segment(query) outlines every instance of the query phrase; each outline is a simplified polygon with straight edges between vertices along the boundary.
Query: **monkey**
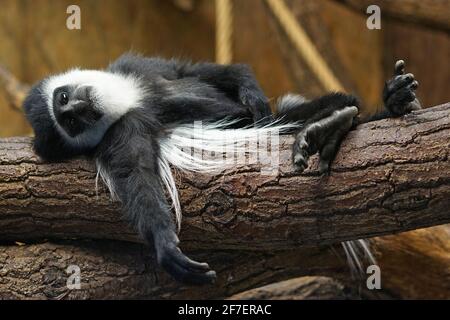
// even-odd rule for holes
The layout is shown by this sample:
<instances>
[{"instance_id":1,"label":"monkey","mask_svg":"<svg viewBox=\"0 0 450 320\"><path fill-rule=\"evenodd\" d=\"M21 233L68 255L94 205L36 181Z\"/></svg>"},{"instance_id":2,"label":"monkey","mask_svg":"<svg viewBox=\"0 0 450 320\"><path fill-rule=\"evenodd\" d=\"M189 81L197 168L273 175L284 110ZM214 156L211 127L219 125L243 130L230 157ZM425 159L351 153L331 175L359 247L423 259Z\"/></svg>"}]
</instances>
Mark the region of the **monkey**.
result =
<instances>
[{"instance_id":1,"label":"monkey","mask_svg":"<svg viewBox=\"0 0 450 320\"><path fill-rule=\"evenodd\" d=\"M358 124L360 103L354 95L335 92L310 100L295 94L288 94L278 100L275 113L271 111L269 100L263 92L249 66L242 64L221 65L208 62L191 62L125 53L103 70L70 69L66 72L46 77L31 88L23 104L26 116L34 131L33 149L44 161L53 162L84 156L95 160L98 174L104 181L112 196L120 202L126 219L145 242L154 246L158 264L179 282L195 285L215 282L216 274L207 263L192 260L180 250L177 232L181 218L181 208L171 168L203 172L211 172L215 163L193 157L179 150L195 141L186 137L194 132L193 122L200 121L205 123L206 133L194 143L204 149L223 150L225 137L230 131L254 140L262 132L296 133L292 156L294 166L300 171L305 170L310 156L318 152L320 156L320 172L327 172L344 136ZM401 116L419 108L420 104L415 95L418 83L412 74L405 74L404 61L398 61L395 66L394 77L386 82L383 92L384 110L362 121ZM169 193L175 213L175 220L167 197Z\"/></svg>"}]
</instances>

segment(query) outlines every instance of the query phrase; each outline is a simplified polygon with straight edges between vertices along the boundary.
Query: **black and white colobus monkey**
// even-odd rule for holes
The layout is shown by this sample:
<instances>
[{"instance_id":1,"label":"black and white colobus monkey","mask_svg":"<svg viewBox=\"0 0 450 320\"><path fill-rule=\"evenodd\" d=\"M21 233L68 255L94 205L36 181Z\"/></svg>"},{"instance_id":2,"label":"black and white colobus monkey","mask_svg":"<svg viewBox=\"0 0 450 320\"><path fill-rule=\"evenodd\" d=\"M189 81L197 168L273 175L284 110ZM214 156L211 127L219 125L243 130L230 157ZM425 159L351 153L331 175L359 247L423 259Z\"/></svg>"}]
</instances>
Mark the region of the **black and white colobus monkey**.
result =
<instances>
[{"instance_id":1,"label":"black and white colobus monkey","mask_svg":"<svg viewBox=\"0 0 450 320\"><path fill-rule=\"evenodd\" d=\"M24 103L25 113L35 132L34 149L39 156L48 161L57 161L85 154L95 159L99 173L112 193L121 201L126 217L146 241L154 243L158 263L177 280L193 284L214 282L216 275L206 263L198 263L188 258L179 250L176 226L164 190L165 186L171 197L179 223L181 210L170 165L188 170L207 171L212 169L211 163L192 158L179 150L188 142L194 120L208 121L199 146L215 146L219 149L226 144L224 131L228 123L244 133L247 138L256 137L260 131L294 129L300 121L293 150L293 161L299 170L305 169L310 155L320 152L320 170L325 172L337 152L341 141L354 124L359 104L354 96L341 93L332 93L310 101L298 95L287 95L278 100L276 114L272 115L268 101L248 67L240 64L222 65L211 63L186 63L178 61L144 57L126 54L101 71L74 69L62 74L50 76L33 86ZM418 85L412 74L405 74L403 60L396 63L394 77L386 83L383 95L385 110L373 118L400 116L420 107L414 92ZM249 127L249 123L266 123Z\"/></svg>"}]
</instances>

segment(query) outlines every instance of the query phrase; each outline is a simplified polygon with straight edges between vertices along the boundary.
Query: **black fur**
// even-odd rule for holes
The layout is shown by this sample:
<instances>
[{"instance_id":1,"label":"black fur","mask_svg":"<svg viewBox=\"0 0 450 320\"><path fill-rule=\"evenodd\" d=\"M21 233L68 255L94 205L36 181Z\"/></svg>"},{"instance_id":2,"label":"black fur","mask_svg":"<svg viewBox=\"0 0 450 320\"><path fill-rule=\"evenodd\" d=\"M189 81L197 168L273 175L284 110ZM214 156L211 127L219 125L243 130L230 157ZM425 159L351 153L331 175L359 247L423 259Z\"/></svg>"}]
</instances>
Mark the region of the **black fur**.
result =
<instances>
[{"instance_id":1,"label":"black fur","mask_svg":"<svg viewBox=\"0 0 450 320\"><path fill-rule=\"evenodd\" d=\"M320 120L331 115L335 111L347 106L355 106L359 107L360 105L358 98L352 95L338 92L334 93L330 93L315 99L301 103L296 107L289 109L288 112L282 112L278 115L290 121L302 121L306 125Z\"/></svg>"},{"instance_id":2,"label":"black fur","mask_svg":"<svg viewBox=\"0 0 450 320\"><path fill-rule=\"evenodd\" d=\"M159 147L157 139L161 125L155 121L154 117L142 110L134 110L118 121L107 133L97 149L95 156L114 181L115 192L119 195L127 219L137 230L143 239L155 246L158 262L173 276L180 281L191 284L199 284L215 280L215 274L207 264L195 262L186 257L178 248L179 242L170 209L159 181L159 170L157 166L157 158L159 154Z\"/></svg>"},{"instance_id":3,"label":"black fur","mask_svg":"<svg viewBox=\"0 0 450 320\"><path fill-rule=\"evenodd\" d=\"M244 65L219 65L211 63L194 64L157 58L147 58L131 55L124 55L108 67L106 71L128 75L132 74L140 78L150 93L142 102L142 107L130 111L109 127L99 144L94 147L74 147L68 144L57 130L49 114L42 92L42 81L32 88L24 104L26 114L35 131L34 147L37 154L50 162L73 157L82 154L94 157L113 180L115 190L122 204L127 218L145 240L154 243L159 263L177 280L194 284L209 283L215 279L215 274L206 263L199 263L191 260L180 251L174 222L159 179L158 158L160 154L158 139L168 126L200 120L218 120L228 117L241 119L240 126L255 122L267 122L273 118L266 98L249 68ZM304 121L303 129L297 134L293 155L294 161L300 169L306 168L308 157L315 152L321 152L321 170L326 171L335 155L341 142L356 118L355 109L348 106L359 106L359 102L354 96L341 93L333 93L310 101L301 101L276 115L288 121ZM387 84L385 92L385 101L388 113L381 114L382 117L407 113L414 88L409 78L397 77ZM89 125L95 114L86 114L84 108L80 117ZM92 103L86 95L81 101Z\"/></svg>"}]
</instances>

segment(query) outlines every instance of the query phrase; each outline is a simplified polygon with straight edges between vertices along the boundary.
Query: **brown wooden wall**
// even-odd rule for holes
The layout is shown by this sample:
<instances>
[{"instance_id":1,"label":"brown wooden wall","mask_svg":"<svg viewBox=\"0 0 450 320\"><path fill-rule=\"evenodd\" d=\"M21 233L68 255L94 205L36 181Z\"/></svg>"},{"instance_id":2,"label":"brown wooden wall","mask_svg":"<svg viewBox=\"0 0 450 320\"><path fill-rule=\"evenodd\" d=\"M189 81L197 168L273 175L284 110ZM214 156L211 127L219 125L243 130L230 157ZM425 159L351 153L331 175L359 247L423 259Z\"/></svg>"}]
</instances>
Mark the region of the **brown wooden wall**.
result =
<instances>
[{"instance_id":1,"label":"brown wooden wall","mask_svg":"<svg viewBox=\"0 0 450 320\"><path fill-rule=\"evenodd\" d=\"M193 0L194 6L191 11L183 11L170 0L52 0L1 0L0 21L0 63L8 68L23 82L31 83L51 73L61 71L74 66L89 68L102 67L125 51L131 50L148 55L174 56L196 60L214 60L215 13L213 0ZM320 52L349 91L356 92L369 108L380 105L380 94L384 80L391 71L394 59L405 58L410 71L415 73L421 85L418 93L426 106L448 101L450 74L448 68L450 43L448 31L392 19L383 19L381 30L367 30L365 14L338 1L330 0L286 0L301 24L314 40ZM311 97L322 93L323 89L299 57L265 4L263 0L234 0L234 60L251 64L268 97L274 98L288 91L299 92ZM30 133L22 114L8 105L3 89L0 87L0 136L20 135ZM71 4L77 4L81 7L82 30L67 30L66 25L66 7Z\"/></svg>"}]
</instances>

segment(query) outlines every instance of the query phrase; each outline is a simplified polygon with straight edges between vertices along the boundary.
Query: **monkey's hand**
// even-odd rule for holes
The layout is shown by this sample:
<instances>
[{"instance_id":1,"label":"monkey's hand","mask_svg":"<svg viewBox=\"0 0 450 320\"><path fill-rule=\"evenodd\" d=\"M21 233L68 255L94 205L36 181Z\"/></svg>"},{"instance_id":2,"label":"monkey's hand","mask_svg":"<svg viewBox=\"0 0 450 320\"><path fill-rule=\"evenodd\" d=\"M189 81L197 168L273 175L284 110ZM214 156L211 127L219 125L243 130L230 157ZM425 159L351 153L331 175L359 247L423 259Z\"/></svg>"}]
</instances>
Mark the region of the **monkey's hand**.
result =
<instances>
[{"instance_id":1,"label":"monkey's hand","mask_svg":"<svg viewBox=\"0 0 450 320\"><path fill-rule=\"evenodd\" d=\"M415 110L421 109L421 105L419 101L416 97L415 91L418 86L418 82L412 73L405 74L405 63L402 59L396 62L394 70L394 76L386 82L383 92L383 101L387 110L395 116L401 116Z\"/></svg>"},{"instance_id":2,"label":"monkey's hand","mask_svg":"<svg viewBox=\"0 0 450 320\"><path fill-rule=\"evenodd\" d=\"M271 120L272 114L268 100L262 91L257 87L250 85L244 85L240 86L238 92L240 101L243 105L248 107L253 117L254 122L265 124Z\"/></svg>"},{"instance_id":3,"label":"monkey's hand","mask_svg":"<svg viewBox=\"0 0 450 320\"><path fill-rule=\"evenodd\" d=\"M162 231L154 235L154 240L158 263L174 278L178 281L188 284L195 285L210 284L215 282L216 276L216 272L210 269L209 265L206 263L200 263L192 260L182 253L178 246L179 240L176 234L170 230Z\"/></svg>"}]
</instances>

